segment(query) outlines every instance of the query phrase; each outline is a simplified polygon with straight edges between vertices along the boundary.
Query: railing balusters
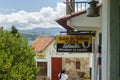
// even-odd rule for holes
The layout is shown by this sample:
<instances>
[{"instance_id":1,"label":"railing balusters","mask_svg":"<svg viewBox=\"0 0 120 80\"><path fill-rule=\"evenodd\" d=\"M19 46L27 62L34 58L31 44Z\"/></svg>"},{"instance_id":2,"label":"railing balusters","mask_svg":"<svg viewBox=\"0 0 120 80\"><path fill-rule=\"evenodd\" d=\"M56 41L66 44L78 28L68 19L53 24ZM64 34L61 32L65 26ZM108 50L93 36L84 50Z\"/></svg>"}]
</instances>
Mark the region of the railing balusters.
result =
<instances>
[{"instance_id":1,"label":"railing balusters","mask_svg":"<svg viewBox=\"0 0 120 80\"><path fill-rule=\"evenodd\" d=\"M73 3L69 2L70 3L75 5L73 9L75 9L74 12L77 12L81 10L81 11L85 9L87 9L88 6L87 5L88 2L86 1L82 1L78 2L71 2ZM71 4L71 6L72 6L72 5Z\"/></svg>"},{"instance_id":2,"label":"railing balusters","mask_svg":"<svg viewBox=\"0 0 120 80\"><path fill-rule=\"evenodd\" d=\"M86 2L85 4L85 10L86 8Z\"/></svg>"},{"instance_id":3,"label":"railing balusters","mask_svg":"<svg viewBox=\"0 0 120 80\"><path fill-rule=\"evenodd\" d=\"M78 2L77 4L76 2L77 8L76 8L78 12Z\"/></svg>"},{"instance_id":4,"label":"railing balusters","mask_svg":"<svg viewBox=\"0 0 120 80\"><path fill-rule=\"evenodd\" d=\"M81 3L81 8L80 6L81 10L82 12L82 4L84 3Z\"/></svg>"}]
</instances>

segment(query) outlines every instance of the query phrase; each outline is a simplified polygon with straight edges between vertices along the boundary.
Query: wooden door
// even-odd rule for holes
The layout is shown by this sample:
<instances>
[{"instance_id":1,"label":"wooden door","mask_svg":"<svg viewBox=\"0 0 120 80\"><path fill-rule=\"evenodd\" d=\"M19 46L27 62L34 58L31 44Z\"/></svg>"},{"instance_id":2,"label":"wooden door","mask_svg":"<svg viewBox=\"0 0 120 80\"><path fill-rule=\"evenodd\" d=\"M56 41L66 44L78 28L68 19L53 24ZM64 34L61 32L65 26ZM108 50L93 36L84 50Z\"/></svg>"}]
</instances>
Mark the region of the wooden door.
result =
<instances>
[{"instance_id":1,"label":"wooden door","mask_svg":"<svg viewBox=\"0 0 120 80\"><path fill-rule=\"evenodd\" d=\"M62 59L60 58L52 58L52 62L51 60L52 64L52 80L58 80L58 74L62 69Z\"/></svg>"}]
</instances>

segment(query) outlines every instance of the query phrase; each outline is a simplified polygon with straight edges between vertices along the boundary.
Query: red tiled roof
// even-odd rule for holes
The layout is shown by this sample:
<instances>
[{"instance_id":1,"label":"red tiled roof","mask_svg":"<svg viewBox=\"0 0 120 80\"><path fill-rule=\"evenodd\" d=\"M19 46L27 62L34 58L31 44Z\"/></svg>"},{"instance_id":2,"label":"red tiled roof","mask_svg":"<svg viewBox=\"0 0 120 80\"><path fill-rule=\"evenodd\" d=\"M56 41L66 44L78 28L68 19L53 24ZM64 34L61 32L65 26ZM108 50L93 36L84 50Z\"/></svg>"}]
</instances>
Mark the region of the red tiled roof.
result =
<instances>
[{"instance_id":1,"label":"red tiled roof","mask_svg":"<svg viewBox=\"0 0 120 80\"><path fill-rule=\"evenodd\" d=\"M39 51L43 51L54 39L54 37L44 36L40 37L42 36L39 37L35 39L37 40L33 41L32 45L34 49L34 51L37 51L35 52Z\"/></svg>"}]
</instances>

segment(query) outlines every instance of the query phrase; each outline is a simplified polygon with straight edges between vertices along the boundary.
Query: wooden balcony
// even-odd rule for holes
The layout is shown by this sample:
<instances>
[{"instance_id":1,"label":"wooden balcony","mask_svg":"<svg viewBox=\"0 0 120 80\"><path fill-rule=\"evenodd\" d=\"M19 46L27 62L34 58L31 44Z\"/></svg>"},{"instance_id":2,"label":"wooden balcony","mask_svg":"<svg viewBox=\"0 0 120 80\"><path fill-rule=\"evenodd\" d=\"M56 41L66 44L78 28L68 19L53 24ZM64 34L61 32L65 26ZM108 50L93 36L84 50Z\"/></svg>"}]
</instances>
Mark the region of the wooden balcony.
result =
<instances>
[{"instance_id":1,"label":"wooden balcony","mask_svg":"<svg viewBox=\"0 0 120 80\"><path fill-rule=\"evenodd\" d=\"M66 14L71 14L71 13L80 11L85 10L88 8L88 1L82 1L76 0L78 1L72 0L66 0Z\"/></svg>"}]
</instances>

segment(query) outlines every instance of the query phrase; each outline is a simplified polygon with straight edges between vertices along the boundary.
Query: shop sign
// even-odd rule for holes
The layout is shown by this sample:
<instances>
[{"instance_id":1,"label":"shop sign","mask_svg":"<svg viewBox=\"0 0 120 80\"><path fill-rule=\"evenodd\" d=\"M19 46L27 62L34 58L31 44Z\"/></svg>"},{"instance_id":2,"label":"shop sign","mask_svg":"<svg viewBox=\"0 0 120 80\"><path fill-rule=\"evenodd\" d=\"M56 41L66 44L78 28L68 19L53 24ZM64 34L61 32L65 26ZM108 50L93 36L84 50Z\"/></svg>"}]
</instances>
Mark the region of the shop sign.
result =
<instances>
[{"instance_id":1,"label":"shop sign","mask_svg":"<svg viewBox=\"0 0 120 80\"><path fill-rule=\"evenodd\" d=\"M58 52L92 52L92 35L63 35L61 36L56 36L56 37L57 49L56 47L57 51Z\"/></svg>"},{"instance_id":2,"label":"shop sign","mask_svg":"<svg viewBox=\"0 0 120 80\"><path fill-rule=\"evenodd\" d=\"M42 53L38 53L37 56L37 58L45 58L46 57L45 54Z\"/></svg>"}]
</instances>

